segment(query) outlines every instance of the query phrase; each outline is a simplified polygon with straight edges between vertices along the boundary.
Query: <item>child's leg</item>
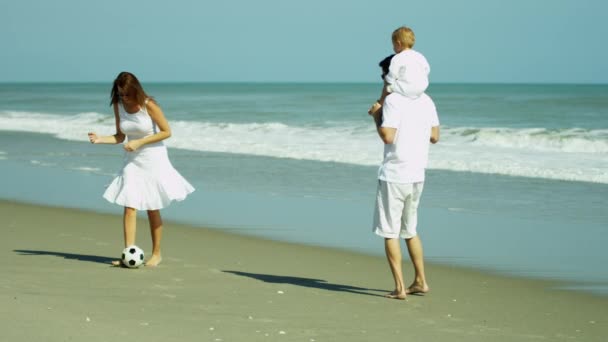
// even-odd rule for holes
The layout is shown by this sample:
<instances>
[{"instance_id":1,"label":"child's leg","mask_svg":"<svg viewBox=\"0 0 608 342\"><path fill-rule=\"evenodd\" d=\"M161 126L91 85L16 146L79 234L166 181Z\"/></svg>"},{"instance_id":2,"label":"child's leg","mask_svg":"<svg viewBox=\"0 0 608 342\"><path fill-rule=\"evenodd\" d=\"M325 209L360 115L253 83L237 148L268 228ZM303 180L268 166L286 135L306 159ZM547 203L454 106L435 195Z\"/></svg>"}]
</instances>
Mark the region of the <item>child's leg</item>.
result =
<instances>
[{"instance_id":1,"label":"child's leg","mask_svg":"<svg viewBox=\"0 0 608 342\"><path fill-rule=\"evenodd\" d=\"M148 210L148 216L152 241L152 255L150 259L146 262L146 266L156 266L162 261L161 254L162 225L162 219L159 210Z\"/></svg>"}]
</instances>

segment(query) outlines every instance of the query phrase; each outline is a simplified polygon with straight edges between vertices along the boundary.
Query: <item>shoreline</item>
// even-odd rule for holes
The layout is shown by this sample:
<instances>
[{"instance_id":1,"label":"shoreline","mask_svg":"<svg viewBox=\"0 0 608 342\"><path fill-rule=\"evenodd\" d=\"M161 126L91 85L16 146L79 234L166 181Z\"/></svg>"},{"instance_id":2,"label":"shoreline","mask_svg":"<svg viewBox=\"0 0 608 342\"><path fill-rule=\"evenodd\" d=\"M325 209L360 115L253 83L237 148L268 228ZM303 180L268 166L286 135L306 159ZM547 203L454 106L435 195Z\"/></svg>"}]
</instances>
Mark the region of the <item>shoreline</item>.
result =
<instances>
[{"instance_id":1,"label":"shoreline","mask_svg":"<svg viewBox=\"0 0 608 342\"><path fill-rule=\"evenodd\" d=\"M427 261L519 277L557 281L565 288L608 296L608 277L600 271L607 260L602 243L605 230L602 223L605 213L596 210L597 203L601 203L608 186L564 181L541 180L452 172L428 171L429 186L425 188L424 203L420 210ZM251 186L244 191L237 190L246 185L241 176L228 175L218 183L214 176L218 169L229 168L232 164L213 154L205 155L209 160L208 167L194 171L184 167L181 153L174 153L175 163L197 189L192 198L162 211L165 219L188 225L212 227L245 235L353 251L378 256L384 255L380 242L369 232L373 203L374 184L370 179L371 168L348 168L350 180L341 180L329 184L311 181L297 188L284 187L280 184L297 181L299 175L313 175L312 180L330 171L326 165L309 165L296 161L276 163L284 174L295 174L276 184L265 178L257 179L258 185ZM3 160L2 196L5 200L113 214L120 214L120 208L101 199L100 194L111 177L58 166L31 166L25 161ZM256 174L259 167L275 160L250 157L241 160L247 170ZM571 226L584 227L586 234L578 235L576 249L570 249ZM81 153L79 147L67 142L60 147L72 154ZM465 199L458 195L462 191L447 191L454 183L459 184L459 190L468 191ZM570 205L571 196L583 193L576 207ZM240 214L235 216L230 208L238 208ZM511 245L519 247L519 253L513 253ZM34 139L31 145L45 143ZM73 184L66 188L60 184Z\"/></svg>"},{"instance_id":2,"label":"shoreline","mask_svg":"<svg viewBox=\"0 0 608 342\"><path fill-rule=\"evenodd\" d=\"M390 272L384 258L336 249L275 241L207 228L166 221L163 243L163 262L159 267L133 270L109 267L108 263L122 248L121 216L83 210L34 205L0 200L0 215L5 218L5 236L0 242L3 251L0 305L5 308L0 316L5 325L4 330L7 340L18 341L44 340L49 341L79 340L104 341L125 337L159 341L178 338L183 341L275 340L296 341L369 341L383 338L410 337L420 341L555 340L603 341L608 334L608 298L587 293L555 289L560 282L509 277L453 266L426 264L432 293L425 296L409 296L405 302L381 297L392 289ZM147 253L151 249L146 219L138 219L138 243ZM405 279L412 279L410 260L404 260Z\"/></svg>"},{"instance_id":3,"label":"shoreline","mask_svg":"<svg viewBox=\"0 0 608 342\"><path fill-rule=\"evenodd\" d=\"M277 244L291 246L298 248L324 251L354 255L359 257L379 259L385 261L382 243L378 240L378 253L372 253L367 250L355 250L345 247L337 247L333 245L320 246L310 242L300 243L283 239L272 239L265 235L254 234L249 232L247 227L222 225L218 226L208 226L189 221L181 221L173 218L167 219L163 218L163 222L165 227L179 227L179 229L202 231L208 234L226 235L227 239L234 238L239 240L250 239L264 243ZM520 272L503 270L488 266L476 265L468 263L449 263L443 258L430 258L425 257L425 266L435 268L466 272L493 277L501 278L506 280L510 279L539 284L548 291L565 291L608 300L608 296L602 293L579 290L571 280L547 277L526 275ZM0 198L0 208L9 205L27 208L27 207L51 210L74 212L84 215L90 215L111 218L116 221L118 232L117 243L122 244L122 217L119 213L115 213L93 209L77 207L69 207L58 205L51 205L44 203L33 203L16 200L9 200ZM137 233L138 241L143 240L143 244L138 243L139 247L146 246L145 251L151 250L151 242L149 241L147 221L143 211L138 211L137 224ZM406 247L403 242L401 243L404 269L404 277L411 266ZM258 227L263 230L277 230L273 228L266 229ZM370 238L378 239L374 235Z\"/></svg>"}]
</instances>

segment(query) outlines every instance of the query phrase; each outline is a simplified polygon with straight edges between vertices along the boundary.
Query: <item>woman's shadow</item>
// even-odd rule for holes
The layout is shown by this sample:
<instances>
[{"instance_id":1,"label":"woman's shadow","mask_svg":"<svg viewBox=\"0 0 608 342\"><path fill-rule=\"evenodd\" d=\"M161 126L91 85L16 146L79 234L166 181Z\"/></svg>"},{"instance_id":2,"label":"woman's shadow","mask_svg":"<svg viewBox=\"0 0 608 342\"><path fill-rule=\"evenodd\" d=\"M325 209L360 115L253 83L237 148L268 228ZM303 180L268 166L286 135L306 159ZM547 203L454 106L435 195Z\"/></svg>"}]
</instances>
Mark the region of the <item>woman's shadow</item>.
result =
<instances>
[{"instance_id":1,"label":"woman's shadow","mask_svg":"<svg viewBox=\"0 0 608 342\"><path fill-rule=\"evenodd\" d=\"M28 256L37 255L47 255L59 257L70 260L74 260L106 264L110 264L113 260L117 259L108 257L92 255L76 254L70 253L49 251L31 250L13 250L20 255Z\"/></svg>"},{"instance_id":2,"label":"woman's shadow","mask_svg":"<svg viewBox=\"0 0 608 342\"><path fill-rule=\"evenodd\" d=\"M227 270L223 270L223 272L256 279L267 283L288 284L331 291L346 292L363 295L384 297L382 295L371 293L369 292L386 292L386 290L364 288L347 285L328 283L327 281L319 279L297 277L263 274L259 274L239 271Z\"/></svg>"}]
</instances>

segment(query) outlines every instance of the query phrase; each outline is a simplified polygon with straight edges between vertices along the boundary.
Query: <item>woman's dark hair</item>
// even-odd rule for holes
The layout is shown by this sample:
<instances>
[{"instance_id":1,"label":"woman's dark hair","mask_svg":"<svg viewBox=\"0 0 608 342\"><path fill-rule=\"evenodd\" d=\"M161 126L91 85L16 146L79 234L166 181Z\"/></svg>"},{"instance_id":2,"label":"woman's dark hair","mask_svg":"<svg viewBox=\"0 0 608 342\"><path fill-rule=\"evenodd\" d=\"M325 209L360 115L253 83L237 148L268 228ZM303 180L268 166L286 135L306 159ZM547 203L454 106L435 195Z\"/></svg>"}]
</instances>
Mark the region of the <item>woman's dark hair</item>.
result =
<instances>
[{"instance_id":1,"label":"woman's dark hair","mask_svg":"<svg viewBox=\"0 0 608 342\"><path fill-rule=\"evenodd\" d=\"M389 71L389 68L392 58L396 55L394 54L391 55L386 57L382 60L379 63L379 65L382 69L382 74L381 76L383 80L386 75L387 75Z\"/></svg>"},{"instance_id":2,"label":"woman's dark hair","mask_svg":"<svg viewBox=\"0 0 608 342\"><path fill-rule=\"evenodd\" d=\"M143 89L139 81L135 75L129 72L121 72L114 81L110 95L111 99L110 105L117 104L120 100L120 95L125 94L129 96L134 97L138 104L144 105L147 98L153 99L147 95Z\"/></svg>"}]
</instances>

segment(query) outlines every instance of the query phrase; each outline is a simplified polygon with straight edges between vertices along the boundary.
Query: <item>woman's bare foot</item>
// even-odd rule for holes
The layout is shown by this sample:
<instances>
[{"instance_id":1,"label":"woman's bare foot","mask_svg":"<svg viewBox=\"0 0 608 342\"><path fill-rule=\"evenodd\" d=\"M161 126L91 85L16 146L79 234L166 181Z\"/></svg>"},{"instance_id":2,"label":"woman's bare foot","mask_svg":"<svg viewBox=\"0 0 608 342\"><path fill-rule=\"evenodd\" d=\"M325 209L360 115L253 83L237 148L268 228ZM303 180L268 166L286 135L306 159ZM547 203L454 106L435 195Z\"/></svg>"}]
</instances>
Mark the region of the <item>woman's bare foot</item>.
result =
<instances>
[{"instance_id":1,"label":"woman's bare foot","mask_svg":"<svg viewBox=\"0 0 608 342\"><path fill-rule=\"evenodd\" d=\"M162 261L162 257L159 255L152 255L152 256L145 264L145 266L154 267L158 265Z\"/></svg>"},{"instance_id":2,"label":"woman's bare foot","mask_svg":"<svg viewBox=\"0 0 608 342\"><path fill-rule=\"evenodd\" d=\"M400 293L396 290L394 291L384 295L385 298L401 300L405 300L406 298L406 293Z\"/></svg>"},{"instance_id":3,"label":"woman's bare foot","mask_svg":"<svg viewBox=\"0 0 608 342\"><path fill-rule=\"evenodd\" d=\"M430 291L430 287L429 289L428 285L422 285L414 283L409 287L406 290L406 294L424 295Z\"/></svg>"}]
</instances>

